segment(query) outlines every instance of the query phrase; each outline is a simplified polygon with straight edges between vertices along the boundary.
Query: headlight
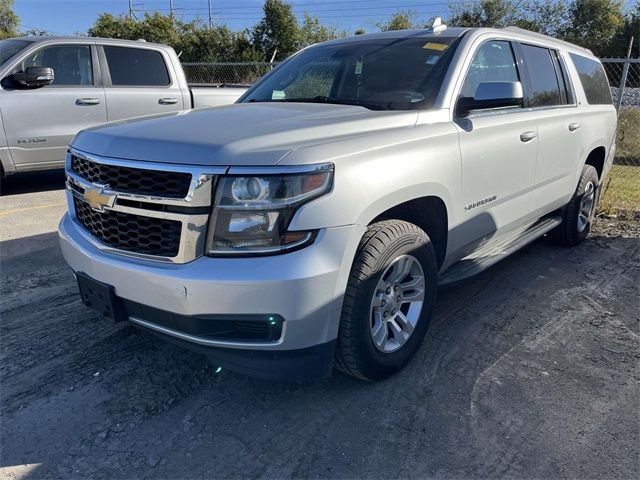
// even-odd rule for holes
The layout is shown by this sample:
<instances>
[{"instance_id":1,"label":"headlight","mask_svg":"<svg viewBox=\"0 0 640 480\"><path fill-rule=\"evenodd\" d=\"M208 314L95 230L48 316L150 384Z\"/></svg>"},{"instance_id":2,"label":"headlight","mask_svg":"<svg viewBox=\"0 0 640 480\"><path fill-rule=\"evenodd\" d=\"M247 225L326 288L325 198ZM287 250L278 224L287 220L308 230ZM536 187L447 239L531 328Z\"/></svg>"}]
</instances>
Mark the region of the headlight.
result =
<instances>
[{"instance_id":1,"label":"headlight","mask_svg":"<svg viewBox=\"0 0 640 480\"><path fill-rule=\"evenodd\" d=\"M303 247L312 242L315 235L314 231L287 232L287 228L295 212L301 205L327 193L331 190L333 175L333 164L322 164L310 166L304 173L266 174L262 175L222 176L216 188L215 199L208 232L206 254L211 255L250 255L279 253Z\"/></svg>"}]
</instances>

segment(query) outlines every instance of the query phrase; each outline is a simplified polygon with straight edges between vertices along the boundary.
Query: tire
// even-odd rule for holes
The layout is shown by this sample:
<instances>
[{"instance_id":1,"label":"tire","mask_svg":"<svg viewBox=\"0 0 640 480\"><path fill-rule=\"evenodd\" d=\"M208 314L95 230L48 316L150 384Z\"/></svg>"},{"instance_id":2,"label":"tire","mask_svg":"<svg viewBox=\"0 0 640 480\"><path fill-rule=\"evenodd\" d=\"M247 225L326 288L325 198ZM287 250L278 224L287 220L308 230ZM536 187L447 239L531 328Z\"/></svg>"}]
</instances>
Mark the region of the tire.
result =
<instances>
[{"instance_id":1,"label":"tire","mask_svg":"<svg viewBox=\"0 0 640 480\"><path fill-rule=\"evenodd\" d=\"M562 210L562 224L555 228L549 235L551 239L555 243L566 246L575 246L583 242L589 234L596 208L598 197L598 175L596 169L590 165L585 165L583 169L577 186L573 196L569 202ZM588 213L584 212L588 209Z\"/></svg>"},{"instance_id":2,"label":"tire","mask_svg":"<svg viewBox=\"0 0 640 480\"><path fill-rule=\"evenodd\" d=\"M438 266L434 248L427 234L415 225L400 220L388 220L371 225L361 240L350 274L344 299L334 365L340 371L360 379L371 381L387 378L402 369L416 353L426 333L436 299ZM422 295L423 299L420 306L417 299ZM420 285L420 272L424 281ZM402 277L404 269L409 273ZM397 290L391 289L394 284ZM414 299L413 303L406 299ZM397 333L400 326L402 331Z\"/></svg>"}]
</instances>

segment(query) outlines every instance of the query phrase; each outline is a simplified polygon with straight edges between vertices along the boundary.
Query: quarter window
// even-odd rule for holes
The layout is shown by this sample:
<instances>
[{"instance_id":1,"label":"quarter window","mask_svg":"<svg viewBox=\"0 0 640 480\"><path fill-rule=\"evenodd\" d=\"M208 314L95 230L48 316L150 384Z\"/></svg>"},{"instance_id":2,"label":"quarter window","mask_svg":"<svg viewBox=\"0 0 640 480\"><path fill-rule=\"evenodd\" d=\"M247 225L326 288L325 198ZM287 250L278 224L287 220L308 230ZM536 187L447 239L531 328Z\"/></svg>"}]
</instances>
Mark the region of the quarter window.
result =
<instances>
[{"instance_id":1,"label":"quarter window","mask_svg":"<svg viewBox=\"0 0 640 480\"><path fill-rule=\"evenodd\" d=\"M560 87L555 67L549 50L545 48L522 44L522 51L523 57L530 79L530 90L528 93L528 107L534 107L560 105L563 104L560 92Z\"/></svg>"},{"instance_id":2,"label":"quarter window","mask_svg":"<svg viewBox=\"0 0 640 480\"><path fill-rule=\"evenodd\" d=\"M117 86L166 86L170 84L170 78L162 54L157 51L140 48L119 47L105 46L104 50L109 70L112 85Z\"/></svg>"},{"instance_id":3,"label":"quarter window","mask_svg":"<svg viewBox=\"0 0 640 480\"><path fill-rule=\"evenodd\" d=\"M61 45L57 46L46 47L38 51L22 62L21 67L22 71L29 67L51 67L54 71L54 80L51 85L62 86L84 86L93 85L93 76L90 45Z\"/></svg>"},{"instance_id":4,"label":"quarter window","mask_svg":"<svg viewBox=\"0 0 640 480\"><path fill-rule=\"evenodd\" d=\"M474 96L476 90L479 84L483 82L489 82L504 81L515 82L519 81L518 71L516 66L515 59L510 43L507 41L489 41L481 46L474 55L461 92L462 96L470 98Z\"/></svg>"},{"instance_id":5,"label":"quarter window","mask_svg":"<svg viewBox=\"0 0 640 480\"><path fill-rule=\"evenodd\" d=\"M570 57L577 71L589 104L612 104L612 99L610 90L606 75L602 64L594 60L575 54L571 53Z\"/></svg>"}]
</instances>

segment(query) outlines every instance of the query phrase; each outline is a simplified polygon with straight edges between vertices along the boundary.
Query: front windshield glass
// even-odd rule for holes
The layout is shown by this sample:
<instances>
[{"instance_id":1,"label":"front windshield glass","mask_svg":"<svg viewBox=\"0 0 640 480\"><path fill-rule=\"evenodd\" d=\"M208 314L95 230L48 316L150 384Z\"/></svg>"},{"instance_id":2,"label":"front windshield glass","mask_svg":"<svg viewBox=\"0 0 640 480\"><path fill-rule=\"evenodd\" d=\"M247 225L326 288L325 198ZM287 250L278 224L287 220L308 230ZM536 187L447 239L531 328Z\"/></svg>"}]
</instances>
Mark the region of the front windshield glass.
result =
<instances>
[{"instance_id":1,"label":"front windshield glass","mask_svg":"<svg viewBox=\"0 0 640 480\"><path fill-rule=\"evenodd\" d=\"M0 41L0 66L2 65L20 51L31 43L30 41L17 39L10 39L6 40Z\"/></svg>"},{"instance_id":2,"label":"front windshield glass","mask_svg":"<svg viewBox=\"0 0 640 480\"><path fill-rule=\"evenodd\" d=\"M457 38L447 37L423 37L396 39L376 39L321 45L304 50L281 65L271 74L246 93L241 102L298 102L358 105L375 110L405 110L430 108L434 102L457 43Z\"/></svg>"}]
</instances>

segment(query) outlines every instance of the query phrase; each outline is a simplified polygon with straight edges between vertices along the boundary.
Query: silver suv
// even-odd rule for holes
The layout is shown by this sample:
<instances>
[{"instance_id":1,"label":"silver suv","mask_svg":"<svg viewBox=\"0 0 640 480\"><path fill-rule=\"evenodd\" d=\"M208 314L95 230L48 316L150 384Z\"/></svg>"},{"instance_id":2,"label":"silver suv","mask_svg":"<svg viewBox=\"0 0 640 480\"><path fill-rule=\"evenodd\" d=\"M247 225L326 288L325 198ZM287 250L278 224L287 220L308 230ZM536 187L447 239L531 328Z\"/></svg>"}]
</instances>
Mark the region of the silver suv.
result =
<instances>
[{"instance_id":1,"label":"silver suv","mask_svg":"<svg viewBox=\"0 0 640 480\"><path fill-rule=\"evenodd\" d=\"M584 48L518 29L448 29L437 21L430 29L372 34L320 44L300 51L263 78L233 105L84 130L74 140L66 159L69 212L60 223L61 250L77 277L83 302L115 320L126 320L153 333L211 355L217 364L255 375L296 380L318 378L330 374L332 366L367 381L385 378L405 366L419 348L432 314L438 285L458 282L486 268L545 233L562 245L576 246L588 235L601 186L613 160L616 117L605 74L599 60Z\"/></svg>"}]
</instances>

